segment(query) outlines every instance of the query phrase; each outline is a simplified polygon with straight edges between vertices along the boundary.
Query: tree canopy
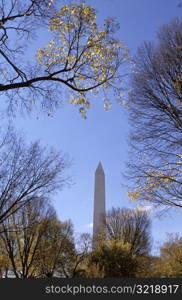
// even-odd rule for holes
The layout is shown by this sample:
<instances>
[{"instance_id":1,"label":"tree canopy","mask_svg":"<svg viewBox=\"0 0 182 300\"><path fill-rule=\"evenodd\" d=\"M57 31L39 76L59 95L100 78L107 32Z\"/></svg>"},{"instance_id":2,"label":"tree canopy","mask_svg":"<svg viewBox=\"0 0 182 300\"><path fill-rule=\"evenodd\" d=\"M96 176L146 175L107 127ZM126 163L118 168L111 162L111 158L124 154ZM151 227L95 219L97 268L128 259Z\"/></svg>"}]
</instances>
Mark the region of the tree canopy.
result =
<instances>
[{"instance_id":1,"label":"tree canopy","mask_svg":"<svg viewBox=\"0 0 182 300\"><path fill-rule=\"evenodd\" d=\"M37 198L30 202L28 202L15 213L4 221L1 226L2 231L0 235L0 253L2 256L2 269L1 273L7 269L12 270L16 278L41 277L52 277L58 275L60 276L64 275L64 268L69 266L69 261L70 255L74 253L73 227L70 221L60 222L57 217L54 209L46 199Z\"/></svg>"},{"instance_id":2,"label":"tree canopy","mask_svg":"<svg viewBox=\"0 0 182 300\"><path fill-rule=\"evenodd\" d=\"M129 108L131 124L131 159L128 164L129 170L129 178L134 181L133 189L129 194L132 200L141 200L144 204L147 201L164 208L175 207L182 207L182 195L181 191L182 183L182 174L181 170L182 160L182 155L181 151L182 143L182 43L182 22L177 18L170 23L161 27L157 34L159 44L155 45L149 42L145 42L139 49L135 58L136 68L136 73L133 74L131 83L132 89L129 99Z\"/></svg>"},{"instance_id":3,"label":"tree canopy","mask_svg":"<svg viewBox=\"0 0 182 300\"><path fill-rule=\"evenodd\" d=\"M124 243L122 241L111 240L107 242L103 241L91 254L89 260L88 267L92 273L93 265L95 265L94 271L97 276L102 277L135 277L136 272L137 268L137 263L136 256L130 252L130 244ZM94 277L94 274L90 274Z\"/></svg>"},{"instance_id":4,"label":"tree canopy","mask_svg":"<svg viewBox=\"0 0 182 300\"><path fill-rule=\"evenodd\" d=\"M60 9L57 8L56 1L47 1L27 0L22 4L21 0L16 0L6 3L2 0L0 3L0 67L1 71L0 78L0 94L7 96L10 109L15 108L15 104L30 110L35 101L42 104L46 108L51 109L56 105L62 102L61 94L63 87L67 88L69 96L70 103L79 106L80 113L85 117L85 112L90 106L90 93L94 91L97 93L102 93L105 104L107 105L112 91L119 97L122 88L123 76L120 68L128 58L128 49L115 37L119 26L113 19L109 18L105 20L103 26L99 26L96 22L96 10L83 2L76 4L65 5ZM39 32L40 26L46 28L43 30L49 30L50 41L45 47L37 49L37 60L28 62L27 51L33 46L29 43Z\"/></svg>"},{"instance_id":5,"label":"tree canopy","mask_svg":"<svg viewBox=\"0 0 182 300\"><path fill-rule=\"evenodd\" d=\"M53 150L48 150L45 148L41 147L39 142L36 142L26 145L24 138L9 127L7 131L2 134L0 141L0 223L6 219L27 203L33 201L38 198L49 198L54 193L62 188L67 181L68 184L68 177L64 176L64 171L69 165L68 159L62 154Z\"/></svg>"},{"instance_id":6,"label":"tree canopy","mask_svg":"<svg viewBox=\"0 0 182 300\"><path fill-rule=\"evenodd\" d=\"M177 234L168 234L168 237L166 242L164 242L160 249L160 255L153 267L153 274L157 277L164 276L162 277L167 277L182 278L182 237L181 237Z\"/></svg>"},{"instance_id":7,"label":"tree canopy","mask_svg":"<svg viewBox=\"0 0 182 300\"><path fill-rule=\"evenodd\" d=\"M151 240L150 231L150 227L151 223L147 213L143 211L140 211L136 209L117 208L113 208L107 212L106 219L106 235L107 239L112 240L119 241L125 244L130 245L130 252L134 254L141 255L150 253Z\"/></svg>"}]
</instances>

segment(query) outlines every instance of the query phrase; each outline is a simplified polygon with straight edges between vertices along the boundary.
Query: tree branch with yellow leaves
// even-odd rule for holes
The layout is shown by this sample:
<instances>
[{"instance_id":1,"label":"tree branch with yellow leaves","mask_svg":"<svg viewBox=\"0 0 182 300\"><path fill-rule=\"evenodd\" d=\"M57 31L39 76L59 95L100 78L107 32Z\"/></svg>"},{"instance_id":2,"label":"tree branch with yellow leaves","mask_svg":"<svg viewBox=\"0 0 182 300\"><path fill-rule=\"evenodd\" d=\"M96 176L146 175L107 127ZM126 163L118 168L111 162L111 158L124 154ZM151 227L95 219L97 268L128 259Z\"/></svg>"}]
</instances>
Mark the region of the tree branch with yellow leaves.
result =
<instances>
[{"instance_id":1,"label":"tree branch with yellow leaves","mask_svg":"<svg viewBox=\"0 0 182 300\"><path fill-rule=\"evenodd\" d=\"M120 97L123 83L124 72L121 72L121 68L129 59L128 50L116 37L119 26L114 19L105 19L103 26L98 26L96 22L96 10L83 2L76 4L64 5L59 11L55 6L53 1L25 1L25 5L22 5L19 0L14 0L8 5L1 1L0 8L1 13L0 18L0 67L1 71L0 82L0 93L8 97L10 106L21 103L29 110L32 105L32 99L36 100L40 103L51 108L62 102L61 94L63 90L67 89L69 102L80 107L80 111L84 117L85 113L89 107L92 95L91 92L102 93L104 102L109 102L110 94ZM50 41L45 47L37 49L37 60L27 65L26 58L26 53L29 49L29 39L35 36L41 24L48 27L46 32L50 37Z\"/></svg>"}]
</instances>

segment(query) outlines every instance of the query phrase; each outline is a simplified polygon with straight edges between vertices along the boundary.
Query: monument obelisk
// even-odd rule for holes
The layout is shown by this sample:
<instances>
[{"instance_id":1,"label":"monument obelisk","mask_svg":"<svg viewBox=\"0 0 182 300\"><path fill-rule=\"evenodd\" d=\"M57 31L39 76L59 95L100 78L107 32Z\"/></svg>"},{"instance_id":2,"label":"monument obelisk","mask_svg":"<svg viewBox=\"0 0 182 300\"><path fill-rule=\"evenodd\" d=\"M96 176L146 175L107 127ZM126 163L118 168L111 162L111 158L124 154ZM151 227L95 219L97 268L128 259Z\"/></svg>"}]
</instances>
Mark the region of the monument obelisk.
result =
<instances>
[{"instance_id":1,"label":"monument obelisk","mask_svg":"<svg viewBox=\"0 0 182 300\"><path fill-rule=\"evenodd\" d=\"M98 235L102 232L105 226L105 176L103 168L101 163L99 162L98 166L95 172L95 180L94 199L94 206L93 225L93 247L95 247Z\"/></svg>"}]
</instances>

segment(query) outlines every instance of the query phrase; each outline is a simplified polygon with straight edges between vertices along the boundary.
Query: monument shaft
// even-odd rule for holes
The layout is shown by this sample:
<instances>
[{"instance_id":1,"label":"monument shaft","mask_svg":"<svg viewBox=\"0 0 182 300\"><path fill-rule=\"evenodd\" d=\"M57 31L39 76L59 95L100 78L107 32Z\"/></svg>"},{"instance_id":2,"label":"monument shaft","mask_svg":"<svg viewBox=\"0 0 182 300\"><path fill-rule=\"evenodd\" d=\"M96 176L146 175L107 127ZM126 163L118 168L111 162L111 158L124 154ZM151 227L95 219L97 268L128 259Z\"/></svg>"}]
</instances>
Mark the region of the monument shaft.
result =
<instances>
[{"instance_id":1,"label":"monument shaft","mask_svg":"<svg viewBox=\"0 0 182 300\"><path fill-rule=\"evenodd\" d=\"M95 245L98 235L103 231L105 224L105 176L104 171L100 162L95 173L95 181L94 200L94 208L93 227L93 245Z\"/></svg>"}]
</instances>

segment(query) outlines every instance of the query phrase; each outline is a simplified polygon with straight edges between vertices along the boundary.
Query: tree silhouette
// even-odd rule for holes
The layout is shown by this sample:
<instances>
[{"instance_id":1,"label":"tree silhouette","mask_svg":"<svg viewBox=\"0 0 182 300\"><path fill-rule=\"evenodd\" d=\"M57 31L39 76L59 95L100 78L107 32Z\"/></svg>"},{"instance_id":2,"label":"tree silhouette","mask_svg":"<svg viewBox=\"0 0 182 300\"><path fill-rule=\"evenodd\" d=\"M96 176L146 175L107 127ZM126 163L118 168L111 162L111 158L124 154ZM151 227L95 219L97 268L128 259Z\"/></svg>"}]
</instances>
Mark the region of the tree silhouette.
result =
<instances>
[{"instance_id":1,"label":"tree silhouette","mask_svg":"<svg viewBox=\"0 0 182 300\"><path fill-rule=\"evenodd\" d=\"M139 49L135 59L136 67L136 72L133 76L132 81L132 91L130 96L129 103L131 126L131 156L128 165L130 178L134 183L133 189L129 194L132 200L136 200L147 201L164 208L175 207L182 208L182 195L181 191L182 185L182 174L181 172L182 158L181 148L182 144L182 80L181 76L182 66L182 22L177 18L169 24L161 27L158 33L158 44L146 43Z\"/></svg>"}]
</instances>

